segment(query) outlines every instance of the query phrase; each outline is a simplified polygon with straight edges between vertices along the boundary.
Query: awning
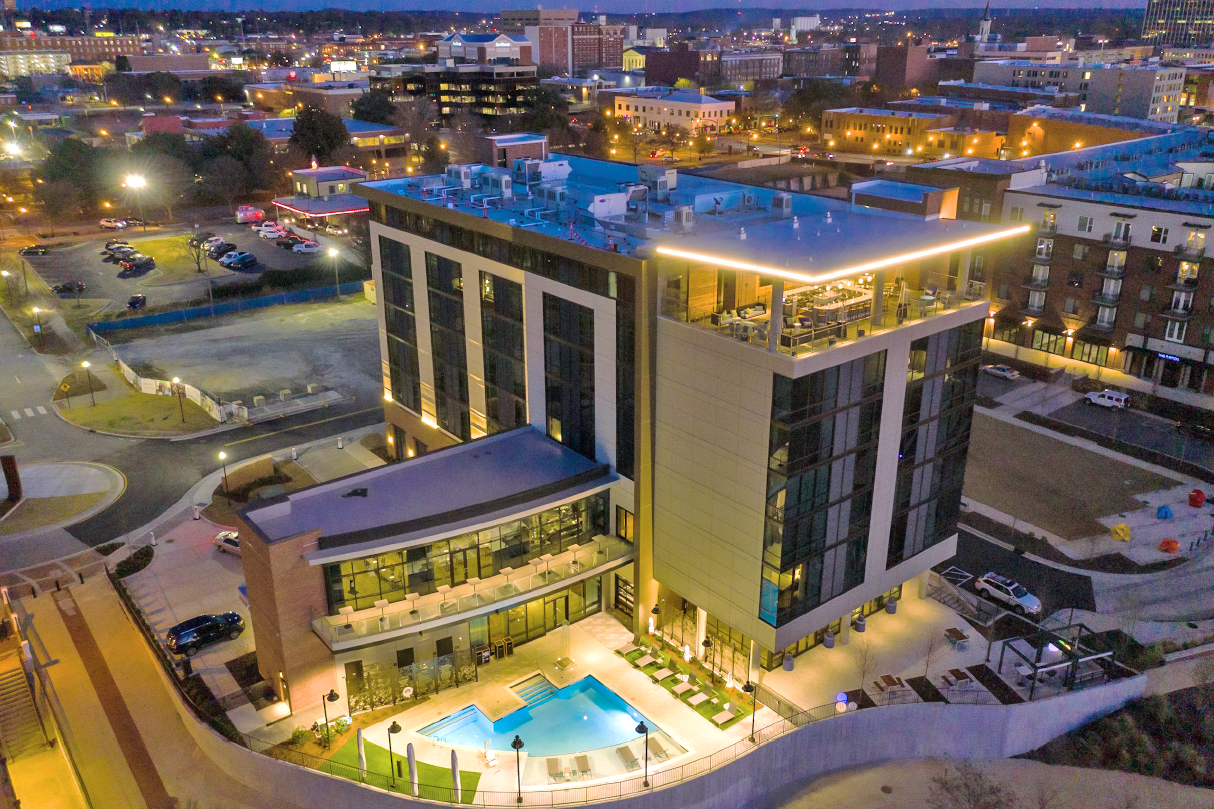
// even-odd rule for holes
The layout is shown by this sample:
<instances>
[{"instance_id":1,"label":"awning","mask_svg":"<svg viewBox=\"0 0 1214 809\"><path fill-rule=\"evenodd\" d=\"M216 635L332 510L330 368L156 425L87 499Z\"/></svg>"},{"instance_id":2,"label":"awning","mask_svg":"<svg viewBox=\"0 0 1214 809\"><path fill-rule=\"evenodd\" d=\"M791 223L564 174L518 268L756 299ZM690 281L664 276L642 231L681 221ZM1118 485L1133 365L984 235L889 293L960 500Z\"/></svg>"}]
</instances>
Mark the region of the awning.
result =
<instances>
[{"instance_id":1,"label":"awning","mask_svg":"<svg viewBox=\"0 0 1214 809\"><path fill-rule=\"evenodd\" d=\"M1061 318L1054 310L1047 310L1044 314L1034 319L1031 327L1036 330L1056 335L1060 335L1066 332L1068 327L1061 319Z\"/></svg>"}]
</instances>

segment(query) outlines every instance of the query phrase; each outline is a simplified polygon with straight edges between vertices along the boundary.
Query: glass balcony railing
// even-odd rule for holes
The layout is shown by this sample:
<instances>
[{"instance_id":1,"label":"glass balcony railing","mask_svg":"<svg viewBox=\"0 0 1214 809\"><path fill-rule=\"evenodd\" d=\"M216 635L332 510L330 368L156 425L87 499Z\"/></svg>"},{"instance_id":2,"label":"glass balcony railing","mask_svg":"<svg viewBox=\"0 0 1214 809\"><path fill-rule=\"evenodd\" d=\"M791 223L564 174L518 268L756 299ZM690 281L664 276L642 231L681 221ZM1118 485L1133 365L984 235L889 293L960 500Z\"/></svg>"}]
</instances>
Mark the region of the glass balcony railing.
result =
<instances>
[{"instance_id":1,"label":"glass balcony railing","mask_svg":"<svg viewBox=\"0 0 1214 809\"><path fill-rule=\"evenodd\" d=\"M471 579L465 583L425 596L407 595L403 601L349 613L315 618L312 622L313 630L332 649L351 642L388 634L405 634L413 628L447 618L457 619L460 614L493 604L519 601L520 597L566 580L586 575L628 559L633 555L633 545L614 537L600 536L586 545L574 546L557 555L543 555L516 569L504 568L497 575L485 580Z\"/></svg>"}]
</instances>

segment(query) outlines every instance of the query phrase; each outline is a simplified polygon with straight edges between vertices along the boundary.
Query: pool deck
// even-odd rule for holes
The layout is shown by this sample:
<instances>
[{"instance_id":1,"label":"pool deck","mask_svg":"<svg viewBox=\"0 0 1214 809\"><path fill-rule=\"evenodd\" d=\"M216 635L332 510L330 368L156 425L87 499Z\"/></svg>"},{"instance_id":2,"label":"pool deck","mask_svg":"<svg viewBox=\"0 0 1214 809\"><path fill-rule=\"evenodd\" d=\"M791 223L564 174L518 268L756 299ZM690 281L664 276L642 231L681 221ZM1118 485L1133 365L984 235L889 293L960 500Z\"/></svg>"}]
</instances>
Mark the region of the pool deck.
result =
<instances>
[{"instance_id":1,"label":"pool deck","mask_svg":"<svg viewBox=\"0 0 1214 809\"><path fill-rule=\"evenodd\" d=\"M649 761L650 773L700 758L742 740L749 734L750 724L739 722L722 731L612 651L632 640L632 632L609 614L599 614L569 626L569 649L576 666L563 671L554 664L564 645L557 633L518 647L513 655L480 668L479 683L445 691L421 704L364 729L365 740L387 748L387 727L397 720L405 730L393 738L393 748L400 754L407 743L413 743L417 760L449 768L452 748L457 751L461 769L483 772L478 790L509 792L515 790L516 772L512 754L498 750L499 767L486 768L483 751L451 746L421 735L417 731L473 703L494 719L525 705L508 687L541 672L559 688L592 674L665 732L658 737L667 748L666 737L685 752L672 754L668 759ZM524 789L561 789L610 781L628 774L614 747L589 751L594 774L585 780L549 784L545 755L531 761L524 747L522 781ZM761 726L778 720L775 713L761 706L756 721ZM572 765L574 754L588 751L569 751L558 758L565 767ZM639 758L643 746L634 740L630 747Z\"/></svg>"}]
</instances>

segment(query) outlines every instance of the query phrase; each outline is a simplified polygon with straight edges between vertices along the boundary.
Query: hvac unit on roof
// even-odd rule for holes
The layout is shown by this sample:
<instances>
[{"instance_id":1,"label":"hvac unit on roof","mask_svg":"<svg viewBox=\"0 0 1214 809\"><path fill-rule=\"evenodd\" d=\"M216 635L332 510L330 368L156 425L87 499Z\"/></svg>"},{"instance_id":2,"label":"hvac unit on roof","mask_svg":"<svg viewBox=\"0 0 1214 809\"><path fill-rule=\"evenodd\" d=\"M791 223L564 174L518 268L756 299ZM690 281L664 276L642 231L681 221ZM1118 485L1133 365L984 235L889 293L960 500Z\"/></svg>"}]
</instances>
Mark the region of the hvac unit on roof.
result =
<instances>
[{"instance_id":1,"label":"hvac unit on roof","mask_svg":"<svg viewBox=\"0 0 1214 809\"><path fill-rule=\"evenodd\" d=\"M743 204L749 206L755 205L756 200L756 196L753 192L747 191L743 193Z\"/></svg>"},{"instance_id":2,"label":"hvac unit on roof","mask_svg":"<svg viewBox=\"0 0 1214 809\"><path fill-rule=\"evenodd\" d=\"M792 214L792 198L790 194L783 192L778 192L773 196L771 207L772 214L781 218L789 218Z\"/></svg>"},{"instance_id":3,"label":"hvac unit on roof","mask_svg":"<svg viewBox=\"0 0 1214 809\"><path fill-rule=\"evenodd\" d=\"M446 169L445 175L448 186L465 189L472 188L472 174L471 167L466 165L449 165Z\"/></svg>"},{"instance_id":4,"label":"hvac unit on roof","mask_svg":"<svg viewBox=\"0 0 1214 809\"><path fill-rule=\"evenodd\" d=\"M485 179L485 183L487 188L498 196L508 199L513 197L513 182L510 176L503 174L490 174Z\"/></svg>"}]
</instances>

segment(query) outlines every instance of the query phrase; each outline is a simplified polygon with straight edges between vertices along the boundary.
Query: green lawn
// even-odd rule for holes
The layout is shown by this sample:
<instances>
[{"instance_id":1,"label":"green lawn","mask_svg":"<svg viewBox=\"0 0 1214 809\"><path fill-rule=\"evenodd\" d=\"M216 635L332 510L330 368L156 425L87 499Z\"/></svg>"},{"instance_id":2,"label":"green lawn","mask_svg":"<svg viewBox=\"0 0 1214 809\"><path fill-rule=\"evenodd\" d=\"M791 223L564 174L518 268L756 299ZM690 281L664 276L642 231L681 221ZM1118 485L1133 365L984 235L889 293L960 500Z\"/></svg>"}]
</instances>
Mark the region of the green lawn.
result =
<instances>
[{"instance_id":1,"label":"green lawn","mask_svg":"<svg viewBox=\"0 0 1214 809\"><path fill-rule=\"evenodd\" d=\"M713 717L722 710L721 706L728 702L734 703L735 718L721 725L722 730L731 727L739 721L750 716L751 711L744 694L737 691L724 688L717 677L717 686L709 685L703 672L681 662L671 663L671 657L674 653L668 649L662 649L663 663L650 663L640 670L651 676L663 667L670 668L675 674L691 672L701 684L701 690L708 692L711 698L691 708L711 723ZM682 681L676 675L664 679L658 684L670 692L671 696L687 704L687 700L694 692L688 691L682 697L673 695L673 688ZM622 656L631 664L647 653L639 649ZM717 698L719 704L713 705L712 698Z\"/></svg>"},{"instance_id":2,"label":"green lawn","mask_svg":"<svg viewBox=\"0 0 1214 809\"><path fill-rule=\"evenodd\" d=\"M451 801L451 769L418 761L419 798L438 801ZM357 738L352 737L350 741L337 750L329 760L347 766L335 768L330 773L355 780L357 776L356 772L352 773L347 767L356 771L358 766ZM388 749L363 741L368 773L389 774L395 765L390 763ZM461 803L471 805L474 801L481 774L480 772L460 770ZM398 778L393 790L407 795L410 787L408 780L408 762L404 751L393 750L393 760L401 762L403 779Z\"/></svg>"}]
</instances>

